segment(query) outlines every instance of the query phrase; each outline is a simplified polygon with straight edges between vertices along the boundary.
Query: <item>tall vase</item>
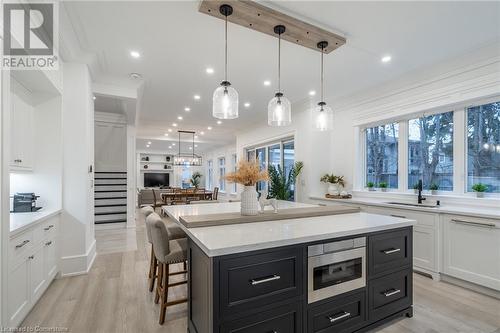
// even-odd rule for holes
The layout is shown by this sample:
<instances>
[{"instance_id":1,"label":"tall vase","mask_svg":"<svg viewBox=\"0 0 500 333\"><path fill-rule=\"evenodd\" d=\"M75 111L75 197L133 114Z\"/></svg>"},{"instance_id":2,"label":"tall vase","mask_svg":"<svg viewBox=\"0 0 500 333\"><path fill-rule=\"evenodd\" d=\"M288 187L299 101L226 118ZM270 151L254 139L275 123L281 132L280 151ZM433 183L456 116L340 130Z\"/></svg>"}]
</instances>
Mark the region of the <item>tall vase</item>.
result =
<instances>
[{"instance_id":1,"label":"tall vase","mask_svg":"<svg viewBox=\"0 0 500 333\"><path fill-rule=\"evenodd\" d=\"M244 190L241 194L241 214L244 215L250 216L251 215L258 215L259 210L258 195L255 186L244 186Z\"/></svg>"}]
</instances>

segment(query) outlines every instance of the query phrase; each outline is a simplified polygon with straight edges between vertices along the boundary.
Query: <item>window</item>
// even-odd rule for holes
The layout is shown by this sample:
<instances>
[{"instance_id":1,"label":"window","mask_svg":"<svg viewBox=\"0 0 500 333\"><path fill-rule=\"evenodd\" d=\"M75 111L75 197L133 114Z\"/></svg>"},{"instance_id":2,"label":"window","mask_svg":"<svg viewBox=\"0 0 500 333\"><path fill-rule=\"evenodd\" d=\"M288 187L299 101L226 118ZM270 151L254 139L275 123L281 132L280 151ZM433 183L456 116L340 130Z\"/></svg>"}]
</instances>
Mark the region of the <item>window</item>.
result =
<instances>
[{"instance_id":1,"label":"window","mask_svg":"<svg viewBox=\"0 0 500 333\"><path fill-rule=\"evenodd\" d=\"M467 191L471 191L474 184L481 183L487 186L487 192L500 193L500 102L496 102L478 106L467 108L467 160L467 176L466 185Z\"/></svg>"},{"instance_id":2,"label":"window","mask_svg":"<svg viewBox=\"0 0 500 333\"><path fill-rule=\"evenodd\" d=\"M278 142L274 142L257 148L251 148L246 151L246 156L248 161L254 160L258 161L261 169L267 168L271 165L278 167L284 167L284 171L287 176L291 168L294 164L294 140L289 138ZM259 192L267 186L267 182L262 181L257 183L257 191ZM292 195L289 200L294 200L294 185L291 186Z\"/></svg>"},{"instance_id":3,"label":"window","mask_svg":"<svg viewBox=\"0 0 500 333\"><path fill-rule=\"evenodd\" d=\"M221 157L218 161L219 161L219 190L223 192L225 191L225 183L226 183L224 178L225 176L225 157Z\"/></svg>"},{"instance_id":4,"label":"window","mask_svg":"<svg viewBox=\"0 0 500 333\"><path fill-rule=\"evenodd\" d=\"M207 186L208 189L213 189L213 162L214 161L210 160L207 162L208 168Z\"/></svg>"},{"instance_id":5,"label":"window","mask_svg":"<svg viewBox=\"0 0 500 333\"><path fill-rule=\"evenodd\" d=\"M235 172L237 171L237 156L238 155L234 154L232 156L232 171ZM236 193L237 191L237 183L233 183L232 186L232 193Z\"/></svg>"},{"instance_id":6,"label":"window","mask_svg":"<svg viewBox=\"0 0 500 333\"><path fill-rule=\"evenodd\" d=\"M397 122L379 126L366 129L365 133L366 141L366 156L365 179L366 183L372 182L377 186L381 183L386 183L388 188L398 188L398 144L399 126Z\"/></svg>"},{"instance_id":7,"label":"window","mask_svg":"<svg viewBox=\"0 0 500 333\"><path fill-rule=\"evenodd\" d=\"M428 189L433 185L437 185L438 189L442 191L453 191L453 111L442 113L409 120L408 125L408 149L409 153L408 168L408 188L410 189L422 179L424 189Z\"/></svg>"}]
</instances>

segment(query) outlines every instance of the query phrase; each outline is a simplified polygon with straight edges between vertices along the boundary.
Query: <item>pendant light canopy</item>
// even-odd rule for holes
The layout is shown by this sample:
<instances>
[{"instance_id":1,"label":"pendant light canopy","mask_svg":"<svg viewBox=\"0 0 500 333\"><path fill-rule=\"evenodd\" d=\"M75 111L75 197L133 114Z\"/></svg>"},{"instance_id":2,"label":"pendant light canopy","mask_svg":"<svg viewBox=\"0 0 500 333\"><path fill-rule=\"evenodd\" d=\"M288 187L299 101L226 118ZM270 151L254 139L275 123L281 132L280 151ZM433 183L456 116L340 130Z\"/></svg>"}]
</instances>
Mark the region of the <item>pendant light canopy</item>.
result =
<instances>
[{"instance_id":1,"label":"pendant light canopy","mask_svg":"<svg viewBox=\"0 0 500 333\"><path fill-rule=\"evenodd\" d=\"M324 101L324 63L323 59L324 53L325 48L328 46L328 42L322 41L317 44L317 47L321 49L321 100L315 108L313 112L313 124L315 129L321 131L327 131L332 129L333 125L333 111Z\"/></svg>"},{"instance_id":2,"label":"pendant light canopy","mask_svg":"<svg viewBox=\"0 0 500 333\"><path fill-rule=\"evenodd\" d=\"M225 16L225 68L224 70L225 76L219 87L214 91L213 98L213 117L220 119L233 119L238 118L238 94L236 90L231 87L231 83L227 79L227 17L233 13L233 9L230 5L224 4L219 7L220 13Z\"/></svg>"},{"instance_id":3,"label":"pendant light canopy","mask_svg":"<svg viewBox=\"0 0 500 333\"><path fill-rule=\"evenodd\" d=\"M288 126L291 122L291 104L289 100L285 97L281 91L280 80L280 72L281 40L281 36L286 30L285 26L281 25L274 26L274 31L278 36L278 91L268 104L268 125L273 126Z\"/></svg>"}]
</instances>

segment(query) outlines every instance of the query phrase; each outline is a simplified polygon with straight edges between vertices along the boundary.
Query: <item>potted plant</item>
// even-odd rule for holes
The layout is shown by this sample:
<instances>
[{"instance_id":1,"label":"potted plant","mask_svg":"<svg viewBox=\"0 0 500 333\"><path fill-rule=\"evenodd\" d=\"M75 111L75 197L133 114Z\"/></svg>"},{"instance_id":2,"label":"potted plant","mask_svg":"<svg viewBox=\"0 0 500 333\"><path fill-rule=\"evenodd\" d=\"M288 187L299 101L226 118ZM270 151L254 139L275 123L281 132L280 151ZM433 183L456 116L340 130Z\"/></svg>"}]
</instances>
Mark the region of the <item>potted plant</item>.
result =
<instances>
[{"instance_id":1,"label":"potted plant","mask_svg":"<svg viewBox=\"0 0 500 333\"><path fill-rule=\"evenodd\" d=\"M269 179L270 181L269 198L274 198L280 200L289 200L292 196L292 186L295 185L296 180L301 172L303 167L303 162L297 161L291 168L287 175L281 166L270 165L268 169Z\"/></svg>"},{"instance_id":2,"label":"potted plant","mask_svg":"<svg viewBox=\"0 0 500 333\"><path fill-rule=\"evenodd\" d=\"M437 189L438 191L439 187L436 183L432 183L429 187L430 191L431 189L431 193L432 195L436 195L437 193Z\"/></svg>"},{"instance_id":3,"label":"potted plant","mask_svg":"<svg viewBox=\"0 0 500 333\"><path fill-rule=\"evenodd\" d=\"M481 198L485 197L484 196L484 192L486 192L488 188L489 187L485 184L481 183L477 183L472 185L472 189L475 193L476 191L476 197Z\"/></svg>"},{"instance_id":4,"label":"potted plant","mask_svg":"<svg viewBox=\"0 0 500 333\"><path fill-rule=\"evenodd\" d=\"M269 181L269 175L267 170L261 170L258 161L248 162L250 161L241 160L238 164L237 170L228 174L224 177L228 182L240 184L244 186L243 192L241 194L241 215L257 215L259 211L258 195L256 189L257 182L262 181Z\"/></svg>"},{"instance_id":5,"label":"potted plant","mask_svg":"<svg viewBox=\"0 0 500 333\"><path fill-rule=\"evenodd\" d=\"M369 191L375 191L375 184L373 182L369 181L368 183L367 181L366 187L367 187Z\"/></svg>"},{"instance_id":6,"label":"potted plant","mask_svg":"<svg viewBox=\"0 0 500 333\"><path fill-rule=\"evenodd\" d=\"M383 192L387 192L388 184L385 182L380 182L378 185L378 186L381 190Z\"/></svg>"},{"instance_id":7,"label":"potted plant","mask_svg":"<svg viewBox=\"0 0 500 333\"><path fill-rule=\"evenodd\" d=\"M419 184L417 183L416 182L413 186L414 193L417 194L418 194Z\"/></svg>"},{"instance_id":8,"label":"potted plant","mask_svg":"<svg viewBox=\"0 0 500 333\"><path fill-rule=\"evenodd\" d=\"M200 172L194 172L191 177L190 182L192 186L196 189L198 189L200 184L200 182L202 175Z\"/></svg>"},{"instance_id":9,"label":"potted plant","mask_svg":"<svg viewBox=\"0 0 500 333\"><path fill-rule=\"evenodd\" d=\"M331 195L340 195L341 190L345 185L345 183L344 176L337 176L333 174L324 174L320 179L320 181L329 184L328 189L328 194Z\"/></svg>"}]
</instances>

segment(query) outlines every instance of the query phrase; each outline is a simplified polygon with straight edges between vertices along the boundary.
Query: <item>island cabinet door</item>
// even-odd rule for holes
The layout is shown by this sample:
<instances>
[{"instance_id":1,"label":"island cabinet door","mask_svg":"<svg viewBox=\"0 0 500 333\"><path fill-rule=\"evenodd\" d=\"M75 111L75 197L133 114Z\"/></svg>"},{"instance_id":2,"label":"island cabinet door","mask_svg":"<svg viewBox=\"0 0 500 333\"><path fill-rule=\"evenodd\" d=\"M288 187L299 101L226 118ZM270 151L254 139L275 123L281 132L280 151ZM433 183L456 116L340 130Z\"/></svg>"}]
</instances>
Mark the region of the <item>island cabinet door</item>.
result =
<instances>
[{"instance_id":1,"label":"island cabinet door","mask_svg":"<svg viewBox=\"0 0 500 333\"><path fill-rule=\"evenodd\" d=\"M369 255L368 264L368 276L370 279L387 273L391 271L399 270L412 264L412 227L400 230L375 234L369 237L368 248Z\"/></svg>"},{"instance_id":2,"label":"island cabinet door","mask_svg":"<svg viewBox=\"0 0 500 333\"><path fill-rule=\"evenodd\" d=\"M302 333L302 308L299 302L296 302L282 306L256 314L248 316L244 318L228 322L221 325L220 333L298 333Z\"/></svg>"},{"instance_id":3,"label":"island cabinet door","mask_svg":"<svg viewBox=\"0 0 500 333\"><path fill-rule=\"evenodd\" d=\"M262 307L271 305L272 303L292 299L303 294L304 251L302 247L294 247L285 249L221 259L219 267L219 308L221 317L226 317L232 314L239 314L243 311L259 311Z\"/></svg>"},{"instance_id":4,"label":"island cabinet door","mask_svg":"<svg viewBox=\"0 0 500 333\"><path fill-rule=\"evenodd\" d=\"M309 308L307 319L307 333L336 333L351 332L365 325L368 319L366 308L366 292L364 287L362 291L346 296L339 296L328 302Z\"/></svg>"}]
</instances>

